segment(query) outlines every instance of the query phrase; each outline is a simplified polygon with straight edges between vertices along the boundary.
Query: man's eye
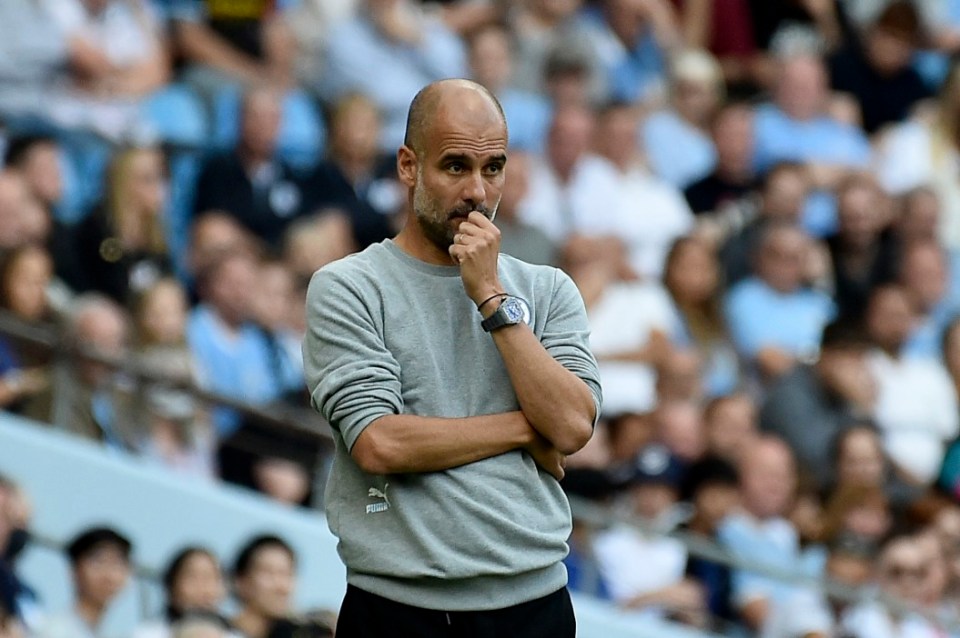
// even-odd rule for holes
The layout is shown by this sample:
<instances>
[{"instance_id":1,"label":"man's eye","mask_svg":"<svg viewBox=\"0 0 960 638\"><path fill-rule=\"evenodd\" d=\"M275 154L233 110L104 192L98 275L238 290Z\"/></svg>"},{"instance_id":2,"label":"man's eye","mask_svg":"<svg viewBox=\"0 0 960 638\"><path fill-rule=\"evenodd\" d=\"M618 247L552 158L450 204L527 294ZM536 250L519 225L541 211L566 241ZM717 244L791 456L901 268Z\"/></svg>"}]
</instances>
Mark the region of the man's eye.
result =
<instances>
[{"instance_id":1,"label":"man's eye","mask_svg":"<svg viewBox=\"0 0 960 638\"><path fill-rule=\"evenodd\" d=\"M498 174L503 171L503 166L499 164L493 164L487 166L487 173L494 175Z\"/></svg>"},{"instance_id":2,"label":"man's eye","mask_svg":"<svg viewBox=\"0 0 960 638\"><path fill-rule=\"evenodd\" d=\"M453 163L448 166L448 170L453 173L461 173L464 169L463 164L459 163Z\"/></svg>"}]
</instances>

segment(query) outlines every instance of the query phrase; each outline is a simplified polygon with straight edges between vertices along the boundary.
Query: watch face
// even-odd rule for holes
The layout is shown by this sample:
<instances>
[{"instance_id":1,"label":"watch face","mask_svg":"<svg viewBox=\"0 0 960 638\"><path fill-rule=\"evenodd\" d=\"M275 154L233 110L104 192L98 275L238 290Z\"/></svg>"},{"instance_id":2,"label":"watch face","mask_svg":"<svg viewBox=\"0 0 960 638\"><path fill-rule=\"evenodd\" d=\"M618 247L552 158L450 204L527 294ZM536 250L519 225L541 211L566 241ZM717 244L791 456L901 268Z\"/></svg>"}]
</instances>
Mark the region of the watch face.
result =
<instances>
[{"instance_id":1,"label":"watch face","mask_svg":"<svg viewBox=\"0 0 960 638\"><path fill-rule=\"evenodd\" d=\"M530 309L523 299L516 297L511 297L504 302L501 307L511 323L515 324L522 322L529 325L530 321Z\"/></svg>"}]
</instances>

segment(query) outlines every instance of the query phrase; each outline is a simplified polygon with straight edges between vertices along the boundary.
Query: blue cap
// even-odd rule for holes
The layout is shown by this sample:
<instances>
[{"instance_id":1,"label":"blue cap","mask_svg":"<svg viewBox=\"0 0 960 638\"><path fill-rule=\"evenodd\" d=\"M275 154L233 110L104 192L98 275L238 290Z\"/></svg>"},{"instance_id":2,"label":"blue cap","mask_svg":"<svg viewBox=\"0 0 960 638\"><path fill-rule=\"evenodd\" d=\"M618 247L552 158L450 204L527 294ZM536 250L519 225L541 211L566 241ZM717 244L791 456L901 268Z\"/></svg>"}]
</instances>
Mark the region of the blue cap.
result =
<instances>
[{"instance_id":1,"label":"blue cap","mask_svg":"<svg viewBox=\"0 0 960 638\"><path fill-rule=\"evenodd\" d=\"M646 446L639 451L634 460L633 475L630 482L634 485L643 484L657 484L666 485L679 489L684 478L686 466L662 444L655 443Z\"/></svg>"}]
</instances>

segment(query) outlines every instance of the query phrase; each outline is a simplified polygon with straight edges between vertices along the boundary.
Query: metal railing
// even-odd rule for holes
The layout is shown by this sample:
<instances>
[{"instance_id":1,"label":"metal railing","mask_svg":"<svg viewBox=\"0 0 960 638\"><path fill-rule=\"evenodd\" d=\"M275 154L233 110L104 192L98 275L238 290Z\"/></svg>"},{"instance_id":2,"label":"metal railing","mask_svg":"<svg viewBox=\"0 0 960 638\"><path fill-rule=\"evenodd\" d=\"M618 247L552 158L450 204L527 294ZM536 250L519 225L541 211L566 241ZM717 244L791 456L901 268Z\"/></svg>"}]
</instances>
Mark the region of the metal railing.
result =
<instances>
[{"instance_id":1,"label":"metal railing","mask_svg":"<svg viewBox=\"0 0 960 638\"><path fill-rule=\"evenodd\" d=\"M81 361L95 362L110 367L141 384L178 389L205 403L227 407L279 432L311 437L321 451L321 456L327 456L334 446L328 426L320 421L312 409L286 406L257 406L201 388L192 383L171 380L150 372L137 364L133 357L118 358L105 355L81 344L71 344L65 341L54 326L40 326L27 323L13 316L7 311L0 310L0 335L11 336L52 350L54 365L73 365ZM882 594L869 587L856 587L824 578L814 578L802 573L780 569L765 563L733 554L717 542L679 529L667 532L654 529L647 522L628 511L570 495L571 508L576 519L599 528L617 523L631 526L649 535L671 537L681 542L690 556L710 561L737 570L747 571L787 584L815 589L833 599L853 604L868 600L876 600L895 613L911 612L923 616L942 629L954 633L960 633L960 622L947 622L908 603ZM159 581L158 571L138 564L135 568L135 575L144 582L155 584ZM62 551L62 543L55 539L32 536L38 546L55 551ZM146 588L141 588L141 599L145 612L149 610ZM316 472L321 486L325 477L325 468Z\"/></svg>"}]
</instances>

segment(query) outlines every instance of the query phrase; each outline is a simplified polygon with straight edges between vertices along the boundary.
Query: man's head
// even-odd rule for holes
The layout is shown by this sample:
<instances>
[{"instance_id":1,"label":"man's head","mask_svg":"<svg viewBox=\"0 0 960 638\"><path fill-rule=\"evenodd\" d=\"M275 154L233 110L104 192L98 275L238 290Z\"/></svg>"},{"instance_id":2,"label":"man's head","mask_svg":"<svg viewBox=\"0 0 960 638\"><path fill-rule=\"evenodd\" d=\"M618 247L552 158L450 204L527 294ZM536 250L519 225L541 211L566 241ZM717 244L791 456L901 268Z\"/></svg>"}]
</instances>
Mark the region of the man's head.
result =
<instances>
[{"instance_id":1,"label":"man's head","mask_svg":"<svg viewBox=\"0 0 960 638\"><path fill-rule=\"evenodd\" d=\"M236 595L247 610L265 618L272 619L281 618L289 614L295 582L296 558L293 549L283 540L274 536L260 536L253 539L242 548L236 559L233 572Z\"/></svg>"},{"instance_id":2,"label":"man's head","mask_svg":"<svg viewBox=\"0 0 960 638\"><path fill-rule=\"evenodd\" d=\"M555 172L565 181L570 177L577 163L588 151L592 142L595 128L595 117L591 110L582 106L566 106L556 111L549 130L547 144L547 160Z\"/></svg>"},{"instance_id":3,"label":"man's head","mask_svg":"<svg viewBox=\"0 0 960 638\"><path fill-rule=\"evenodd\" d=\"M789 447L779 438L769 435L762 435L753 440L746 448L741 456L739 468L741 495L744 508L754 516L760 519L766 519L784 516L792 504L795 494L797 483L796 469L793 455Z\"/></svg>"},{"instance_id":4,"label":"man's head","mask_svg":"<svg viewBox=\"0 0 960 638\"><path fill-rule=\"evenodd\" d=\"M465 80L444 80L427 86L418 93L410 107L404 144L398 152L398 173L401 181L408 189L413 215L411 221L425 238L444 254L448 251L459 226L473 210L492 220L498 207L503 186L508 140L506 121L502 109L494 96L479 84Z\"/></svg>"},{"instance_id":5,"label":"man's head","mask_svg":"<svg viewBox=\"0 0 960 638\"><path fill-rule=\"evenodd\" d=\"M350 166L371 167L376 161L379 154L379 141L381 126L380 114L375 104L364 96L358 94L345 97L335 105L331 119L330 154L334 160Z\"/></svg>"},{"instance_id":6,"label":"man's head","mask_svg":"<svg viewBox=\"0 0 960 638\"><path fill-rule=\"evenodd\" d=\"M866 312L867 333L877 346L889 354L896 356L912 332L916 316L908 294L900 285L884 285L875 289L869 297Z\"/></svg>"},{"instance_id":7,"label":"man's head","mask_svg":"<svg viewBox=\"0 0 960 638\"><path fill-rule=\"evenodd\" d=\"M794 292L802 285L804 277L804 265L808 247L808 238L800 228L786 223L775 223L764 229L757 249L756 262L756 273L765 283L778 292L786 294Z\"/></svg>"},{"instance_id":8,"label":"man's head","mask_svg":"<svg viewBox=\"0 0 960 638\"><path fill-rule=\"evenodd\" d=\"M130 333L130 322L127 313L115 301L96 293L88 293L77 298L67 319L66 336L68 342L77 347L88 348L99 354L118 360L126 354ZM110 376L112 369L100 363L84 361L78 364L78 372L81 379L90 386L97 386Z\"/></svg>"},{"instance_id":9,"label":"man's head","mask_svg":"<svg viewBox=\"0 0 960 638\"><path fill-rule=\"evenodd\" d=\"M915 309L922 314L928 314L944 299L948 285L948 267L945 253L938 243L929 240L913 242L906 247L901 257L899 281L909 293L914 303Z\"/></svg>"},{"instance_id":10,"label":"man's head","mask_svg":"<svg viewBox=\"0 0 960 638\"><path fill-rule=\"evenodd\" d=\"M0 173L0 250L11 249L23 243L23 226L22 219L24 208L30 204L30 196L23 176L18 172L3 169Z\"/></svg>"},{"instance_id":11,"label":"man's head","mask_svg":"<svg viewBox=\"0 0 960 638\"><path fill-rule=\"evenodd\" d=\"M827 323L821 334L819 357L816 364L816 371L821 381L831 393L840 396L845 396L846 385L851 378L869 375L865 362L865 357L871 345L869 338L858 324L842 320Z\"/></svg>"},{"instance_id":12,"label":"man's head","mask_svg":"<svg viewBox=\"0 0 960 638\"><path fill-rule=\"evenodd\" d=\"M195 219L191 228L188 263L191 274L196 277L206 270L224 254L235 252L251 252L253 248L253 241L249 234L232 215L224 211L212 210L203 212Z\"/></svg>"},{"instance_id":13,"label":"man's head","mask_svg":"<svg viewBox=\"0 0 960 638\"><path fill-rule=\"evenodd\" d=\"M917 534L897 533L889 537L883 544L877 565L877 580L883 592L908 602L922 603L921 599L929 568L926 554Z\"/></svg>"},{"instance_id":14,"label":"man's head","mask_svg":"<svg viewBox=\"0 0 960 638\"><path fill-rule=\"evenodd\" d=\"M765 219L773 219L791 222L799 222L810 186L804 168L801 164L790 162L783 162L773 166L765 177L762 189L762 208L761 213Z\"/></svg>"},{"instance_id":15,"label":"man's head","mask_svg":"<svg viewBox=\"0 0 960 638\"><path fill-rule=\"evenodd\" d=\"M5 162L6 167L17 171L22 175L31 194L47 208L58 203L63 194L63 185L59 159L60 150L56 140L51 137L36 135L16 138L10 142L6 151Z\"/></svg>"},{"instance_id":16,"label":"man's head","mask_svg":"<svg viewBox=\"0 0 960 638\"><path fill-rule=\"evenodd\" d=\"M725 86L721 67L715 58L708 52L696 49L690 49L680 53L671 60L670 69L670 88L674 106L681 116L696 125L706 126L725 96Z\"/></svg>"},{"instance_id":17,"label":"man's head","mask_svg":"<svg viewBox=\"0 0 960 638\"><path fill-rule=\"evenodd\" d=\"M919 14L913 3L908 0L897 0L887 5L867 31L864 46L867 60L872 68L883 76L892 76L909 67L916 51L923 38L923 30Z\"/></svg>"},{"instance_id":18,"label":"man's head","mask_svg":"<svg viewBox=\"0 0 960 638\"><path fill-rule=\"evenodd\" d=\"M589 103L593 78L590 63L590 52L576 46L570 47L566 41L561 46L555 46L546 56L543 67L543 80L545 91L551 102L559 108L574 106L583 107Z\"/></svg>"},{"instance_id":19,"label":"man's head","mask_svg":"<svg viewBox=\"0 0 960 638\"><path fill-rule=\"evenodd\" d=\"M635 457L630 486L631 499L636 513L647 520L654 520L665 513L677 502L684 469L681 461L671 454L666 446L656 443L643 447Z\"/></svg>"},{"instance_id":20,"label":"man's head","mask_svg":"<svg viewBox=\"0 0 960 638\"><path fill-rule=\"evenodd\" d=\"M803 53L784 57L780 62L774 92L774 99L778 107L793 119L801 121L809 120L821 115L826 105L828 90L827 73L823 62L819 57Z\"/></svg>"},{"instance_id":21,"label":"man's head","mask_svg":"<svg viewBox=\"0 0 960 638\"><path fill-rule=\"evenodd\" d=\"M249 90L243 96L241 110L240 146L244 153L254 159L262 161L272 158L274 154L280 129L282 111L280 94L268 87L257 87Z\"/></svg>"},{"instance_id":22,"label":"man's head","mask_svg":"<svg viewBox=\"0 0 960 638\"><path fill-rule=\"evenodd\" d=\"M732 103L721 108L714 117L711 128L712 136L716 149L718 170L723 174L729 176L749 175L752 171L754 151L754 112L748 105L740 103Z\"/></svg>"},{"instance_id":23,"label":"man's head","mask_svg":"<svg viewBox=\"0 0 960 638\"><path fill-rule=\"evenodd\" d=\"M616 102L608 105L601 109L597 121L597 129L596 142L598 152L623 170L638 158L639 150L637 145L639 120L639 115L635 107L629 104Z\"/></svg>"},{"instance_id":24,"label":"man's head","mask_svg":"<svg viewBox=\"0 0 960 638\"><path fill-rule=\"evenodd\" d=\"M938 195L931 187L923 186L914 189L905 194L901 201L901 211L896 227L897 233L901 241L907 243L919 240L936 240L940 217L941 205Z\"/></svg>"},{"instance_id":25,"label":"man's head","mask_svg":"<svg viewBox=\"0 0 960 638\"><path fill-rule=\"evenodd\" d=\"M658 438L671 452L675 456L685 463L690 463L696 461L704 454L706 446L702 413L699 407L693 401L685 401L676 400L661 403L655 412Z\"/></svg>"},{"instance_id":26,"label":"man's head","mask_svg":"<svg viewBox=\"0 0 960 638\"><path fill-rule=\"evenodd\" d=\"M838 188L837 196L838 204L839 235L844 245L856 249L862 249L874 243L881 232L883 223L881 213L883 195L876 181L867 175L855 175L844 181Z\"/></svg>"},{"instance_id":27,"label":"man's head","mask_svg":"<svg viewBox=\"0 0 960 638\"><path fill-rule=\"evenodd\" d=\"M732 463L737 462L745 447L758 433L756 405L748 394L738 393L715 398L707 404L704 414L705 435L708 453Z\"/></svg>"},{"instance_id":28,"label":"man's head","mask_svg":"<svg viewBox=\"0 0 960 638\"><path fill-rule=\"evenodd\" d=\"M130 574L130 556L132 547L130 541L113 529L101 527L86 530L74 538L66 549L72 568L77 597L86 604L102 611L126 585Z\"/></svg>"},{"instance_id":29,"label":"man's head","mask_svg":"<svg viewBox=\"0 0 960 638\"><path fill-rule=\"evenodd\" d=\"M511 37L507 29L502 26L494 24L480 28L472 35L469 41L469 60L472 79L493 92L498 92L509 84L513 68L513 55Z\"/></svg>"},{"instance_id":30,"label":"man's head","mask_svg":"<svg viewBox=\"0 0 960 638\"><path fill-rule=\"evenodd\" d=\"M740 503L739 478L734 465L717 457L706 457L687 468L681 487L681 499L694 506L696 517L699 521L702 532L713 533L719 524Z\"/></svg>"},{"instance_id":31,"label":"man's head","mask_svg":"<svg viewBox=\"0 0 960 638\"><path fill-rule=\"evenodd\" d=\"M222 321L236 328L251 318L253 310L252 296L257 291L256 261L243 252L224 254L214 261L201 276L199 282L199 291L202 300L213 308Z\"/></svg>"}]
</instances>

